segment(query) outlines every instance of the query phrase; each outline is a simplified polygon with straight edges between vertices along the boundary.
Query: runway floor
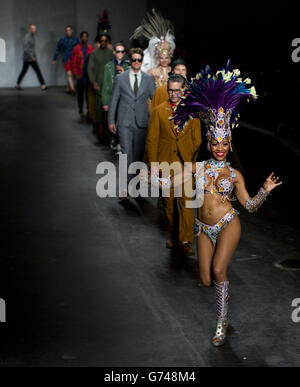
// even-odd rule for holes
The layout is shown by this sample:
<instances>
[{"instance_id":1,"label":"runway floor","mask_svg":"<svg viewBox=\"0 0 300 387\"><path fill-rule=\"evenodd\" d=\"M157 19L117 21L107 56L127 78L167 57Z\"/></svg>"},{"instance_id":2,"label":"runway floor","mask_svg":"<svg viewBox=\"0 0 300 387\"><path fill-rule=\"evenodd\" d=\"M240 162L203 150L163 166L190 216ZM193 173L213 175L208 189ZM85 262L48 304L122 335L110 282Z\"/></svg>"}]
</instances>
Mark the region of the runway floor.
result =
<instances>
[{"instance_id":1,"label":"runway floor","mask_svg":"<svg viewBox=\"0 0 300 387\"><path fill-rule=\"evenodd\" d=\"M22 92L5 89L0 90L0 174L1 180L0 221L1 233L0 272L0 298L6 301L7 323L0 323L0 366L41 366L176 367L209 367L300 366L300 323L292 322L292 301L300 296L300 271L283 271L275 265L286 259L299 259L299 204L293 178L298 177L299 160L291 159L288 150L247 130L237 129L236 138L241 150L251 193L255 193L274 165L285 182L257 214L251 215L239 207L243 231L241 241L230 267L230 331L227 344L221 348L213 348L210 343L215 323L215 307L214 288L203 288L199 282L196 258L187 259L165 248L166 234L162 212L156 209L156 198L133 200L127 205L120 205L115 198L100 199L96 193L98 163L105 160L117 162L109 149L99 144L89 124L80 122L77 112L76 98L66 95L62 88L51 88L45 94L38 89L27 89Z\"/></svg>"}]
</instances>

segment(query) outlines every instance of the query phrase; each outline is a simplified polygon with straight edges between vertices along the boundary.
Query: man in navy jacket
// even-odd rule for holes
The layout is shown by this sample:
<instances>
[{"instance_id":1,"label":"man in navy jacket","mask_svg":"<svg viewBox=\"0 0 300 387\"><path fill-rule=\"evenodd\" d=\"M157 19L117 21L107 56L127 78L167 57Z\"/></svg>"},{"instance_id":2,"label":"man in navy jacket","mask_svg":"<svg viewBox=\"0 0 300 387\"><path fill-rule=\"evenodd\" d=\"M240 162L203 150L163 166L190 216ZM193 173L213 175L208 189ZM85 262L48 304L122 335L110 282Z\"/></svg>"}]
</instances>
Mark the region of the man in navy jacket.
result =
<instances>
[{"instance_id":1,"label":"man in navy jacket","mask_svg":"<svg viewBox=\"0 0 300 387\"><path fill-rule=\"evenodd\" d=\"M75 95L76 93L72 75L72 60L71 62L72 55L72 51L75 46L79 44L79 39L73 36L73 31L71 26L67 26L65 30L66 30L66 35L58 41L57 47L54 55L52 64L55 65L58 57L62 50L62 58L65 70L67 74L68 83L67 88L67 92Z\"/></svg>"}]
</instances>

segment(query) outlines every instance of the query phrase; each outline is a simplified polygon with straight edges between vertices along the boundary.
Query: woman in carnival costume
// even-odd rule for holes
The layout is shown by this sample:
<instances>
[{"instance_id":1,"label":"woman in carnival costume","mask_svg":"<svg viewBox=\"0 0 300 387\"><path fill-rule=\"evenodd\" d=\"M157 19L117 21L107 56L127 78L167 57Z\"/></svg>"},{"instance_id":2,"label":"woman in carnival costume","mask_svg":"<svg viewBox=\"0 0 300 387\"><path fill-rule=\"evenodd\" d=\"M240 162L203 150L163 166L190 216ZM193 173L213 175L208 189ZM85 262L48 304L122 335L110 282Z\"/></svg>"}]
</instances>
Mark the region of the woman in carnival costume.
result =
<instances>
[{"instance_id":1,"label":"woman in carnival costume","mask_svg":"<svg viewBox=\"0 0 300 387\"><path fill-rule=\"evenodd\" d=\"M272 171L258 192L252 199L246 188L244 179L242 174L238 169L234 169L227 160L235 160L236 155L232 141L232 130L238 126L240 117L238 109L242 101L247 102L258 97L254 87L249 86L252 80L240 78L240 73L238 69L229 72L229 62L226 68L212 75L208 65L205 71L200 72L191 82L176 110L173 119L178 130L183 130L189 120L200 116L206 125L207 133L207 148L211 155L209 160L193 163L182 174L178 174L171 179L151 175L151 183L159 186L164 189L181 184L194 176L196 188L196 196L198 200L197 216L195 226L197 238L197 250L200 278L203 285L209 287L213 283L216 294L217 317L216 330L212 340L213 347L222 346L225 342L228 323L229 280L227 274L227 269L240 240L241 228L238 211L232 207L231 201L237 199L245 209L251 213L256 212L274 188L282 184Z\"/></svg>"},{"instance_id":2,"label":"woman in carnival costume","mask_svg":"<svg viewBox=\"0 0 300 387\"><path fill-rule=\"evenodd\" d=\"M174 30L173 26L170 21L165 19L157 12L153 8L151 16L148 12L140 27L137 27L131 39L136 39L141 36L149 39L148 47L144 52L144 59L142 67L142 71L146 72L155 78L156 86L158 87L166 84L168 79L168 75L171 70L171 63L174 51L176 47L175 43Z\"/></svg>"}]
</instances>

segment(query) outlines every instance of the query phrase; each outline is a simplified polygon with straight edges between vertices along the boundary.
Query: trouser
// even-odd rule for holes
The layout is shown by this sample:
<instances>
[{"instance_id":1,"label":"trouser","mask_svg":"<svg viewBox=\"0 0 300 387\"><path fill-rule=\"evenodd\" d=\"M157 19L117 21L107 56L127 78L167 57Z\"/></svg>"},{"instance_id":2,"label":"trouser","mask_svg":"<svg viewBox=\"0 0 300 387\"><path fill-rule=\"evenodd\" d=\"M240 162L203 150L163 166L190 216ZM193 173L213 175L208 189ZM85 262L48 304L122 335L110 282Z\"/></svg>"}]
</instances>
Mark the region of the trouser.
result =
<instances>
[{"instance_id":1,"label":"trouser","mask_svg":"<svg viewBox=\"0 0 300 387\"><path fill-rule=\"evenodd\" d=\"M127 172L131 163L138 161L143 161L144 159L145 147L147 135L148 132L147 127L138 127L136 123L135 123L128 127L124 126L118 126L118 132L121 148L121 152L127 155ZM131 174L127 174L128 183L135 175Z\"/></svg>"},{"instance_id":2,"label":"trouser","mask_svg":"<svg viewBox=\"0 0 300 387\"><path fill-rule=\"evenodd\" d=\"M77 83L77 95L79 112L81 113L83 112L84 102L84 98L86 101L86 105L88 108L88 83L84 81L78 80Z\"/></svg>"},{"instance_id":3,"label":"trouser","mask_svg":"<svg viewBox=\"0 0 300 387\"><path fill-rule=\"evenodd\" d=\"M115 135L113 135L113 137L115 144L116 145L120 144L119 132L119 128L117 126L117 129ZM118 113L116 115L116 120L117 122Z\"/></svg>"},{"instance_id":4,"label":"trouser","mask_svg":"<svg viewBox=\"0 0 300 387\"><path fill-rule=\"evenodd\" d=\"M104 124L104 116L103 112L102 99L101 94L98 90L96 93L96 122L102 126L103 128Z\"/></svg>"},{"instance_id":5,"label":"trouser","mask_svg":"<svg viewBox=\"0 0 300 387\"><path fill-rule=\"evenodd\" d=\"M171 188L169 197L162 197L165 217L169 234L175 236L177 231L174 227L178 225L178 237L179 242L186 242L193 243L194 237L194 212L192 208L187 208L186 201L192 201L192 185L186 184L188 185L182 186L182 194L176 198L174 192L174 188ZM178 223L177 222L177 207L178 209Z\"/></svg>"},{"instance_id":6,"label":"trouser","mask_svg":"<svg viewBox=\"0 0 300 387\"><path fill-rule=\"evenodd\" d=\"M20 85L24 77L28 70L29 66L33 66L32 67L36 74L38 78L41 85L45 85L45 82L40 70L39 66L37 61L24 61L23 67L18 79L17 84Z\"/></svg>"},{"instance_id":7,"label":"trouser","mask_svg":"<svg viewBox=\"0 0 300 387\"><path fill-rule=\"evenodd\" d=\"M115 138L116 144L120 144L119 134L118 129L115 135Z\"/></svg>"},{"instance_id":8,"label":"trouser","mask_svg":"<svg viewBox=\"0 0 300 387\"><path fill-rule=\"evenodd\" d=\"M88 89L88 106L89 116L93 123L94 125L96 122L96 97L95 92L93 89L92 84L89 84Z\"/></svg>"},{"instance_id":9,"label":"trouser","mask_svg":"<svg viewBox=\"0 0 300 387\"><path fill-rule=\"evenodd\" d=\"M98 135L101 140L102 143L107 144L109 138L111 134L108 128L107 121L107 113L103 109L101 92L97 91L96 94L96 120L98 127L99 134Z\"/></svg>"}]
</instances>

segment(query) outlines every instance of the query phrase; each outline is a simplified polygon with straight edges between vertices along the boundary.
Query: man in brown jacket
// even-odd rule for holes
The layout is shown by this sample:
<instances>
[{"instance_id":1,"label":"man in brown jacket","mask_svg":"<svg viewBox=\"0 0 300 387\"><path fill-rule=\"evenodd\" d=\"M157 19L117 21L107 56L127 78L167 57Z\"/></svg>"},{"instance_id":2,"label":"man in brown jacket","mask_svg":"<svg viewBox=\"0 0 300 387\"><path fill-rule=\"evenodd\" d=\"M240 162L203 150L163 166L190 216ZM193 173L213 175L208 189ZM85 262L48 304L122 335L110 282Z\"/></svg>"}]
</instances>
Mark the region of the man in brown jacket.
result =
<instances>
[{"instance_id":1,"label":"man in brown jacket","mask_svg":"<svg viewBox=\"0 0 300 387\"><path fill-rule=\"evenodd\" d=\"M151 116L146 144L146 159L149 164L156 162L160 163L165 162L170 164L176 162L183 166L184 162L192 162L196 160L198 154L198 150L202 141L200 119L195 119L190 121L182 132L177 132L172 121L169 119L172 114L173 110L179 102L185 83L185 78L178 74L173 74L169 76L168 87L169 100L161 104L154 109ZM179 231L178 233L179 241L183 254L187 256L195 254L191 246L194 238L194 217L193 208L186 208L186 200L192 200L184 194L186 190L182 189L182 195L178 198L179 216ZM169 235L169 238L166 243L167 248L174 248L174 208L175 204L174 189L171 188L170 197L163 197L164 212L166 216Z\"/></svg>"},{"instance_id":2,"label":"man in brown jacket","mask_svg":"<svg viewBox=\"0 0 300 387\"><path fill-rule=\"evenodd\" d=\"M169 96L167 88L167 84L164 85L159 87L158 87L155 92L152 101L151 108L151 112L152 114L153 109L157 106L164 102L169 100ZM187 79L187 67L186 62L182 59L178 59L174 61L172 65L172 69L169 75L174 74L179 74L183 76L183 77Z\"/></svg>"}]
</instances>

